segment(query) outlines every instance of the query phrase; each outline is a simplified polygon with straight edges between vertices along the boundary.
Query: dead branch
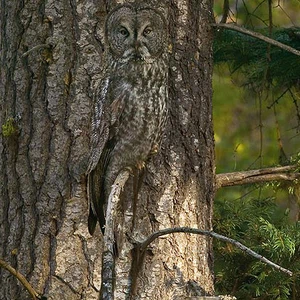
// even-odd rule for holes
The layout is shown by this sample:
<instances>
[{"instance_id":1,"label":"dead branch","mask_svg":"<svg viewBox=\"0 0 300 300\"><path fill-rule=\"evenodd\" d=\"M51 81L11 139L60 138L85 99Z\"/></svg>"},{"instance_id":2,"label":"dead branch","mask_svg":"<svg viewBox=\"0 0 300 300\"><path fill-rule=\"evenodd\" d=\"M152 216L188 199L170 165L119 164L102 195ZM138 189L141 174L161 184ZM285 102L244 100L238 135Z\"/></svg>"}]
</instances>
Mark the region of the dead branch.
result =
<instances>
[{"instance_id":1,"label":"dead branch","mask_svg":"<svg viewBox=\"0 0 300 300\"><path fill-rule=\"evenodd\" d=\"M24 52L22 56L23 58L26 57L31 53L38 50L45 48L50 49L51 47L51 45L47 44L41 44L36 46L35 46L26 52L25 53Z\"/></svg>"},{"instance_id":2,"label":"dead branch","mask_svg":"<svg viewBox=\"0 0 300 300\"><path fill-rule=\"evenodd\" d=\"M32 299L37 300L35 299L40 299L40 297L39 295L33 288L24 276L11 266L7 263L1 259L0 260L0 266L8 271L19 280L24 287L25 287L32 297Z\"/></svg>"},{"instance_id":3,"label":"dead branch","mask_svg":"<svg viewBox=\"0 0 300 300\"><path fill-rule=\"evenodd\" d=\"M115 245L114 232L114 225L117 214L117 207L120 200L120 195L126 182L128 179L130 172L129 170L123 170L117 177L112 186L111 192L108 199L105 228L104 239L104 247L102 257L102 281L100 295L100 299L109 300L114 299L114 288L115 262L116 256L114 252Z\"/></svg>"},{"instance_id":4,"label":"dead branch","mask_svg":"<svg viewBox=\"0 0 300 300\"><path fill-rule=\"evenodd\" d=\"M193 228L185 227L178 227L176 228L170 228L161 230L153 233L144 241L139 244L141 251L145 251L149 244L159 237L173 233L185 233L198 234L207 236L218 239L225 242L232 244L246 253L273 267L291 276L294 274L291 271L280 266L274 263L263 256L255 252L249 248L239 242L235 240L211 231L202 230Z\"/></svg>"},{"instance_id":5,"label":"dead branch","mask_svg":"<svg viewBox=\"0 0 300 300\"><path fill-rule=\"evenodd\" d=\"M220 27L225 28L231 30L237 31L250 36L261 40L265 42L285 50L296 55L300 56L300 51L294 48L263 35L257 32L252 31L242 27L234 24L214 23L215 24L210 24L214 27Z\"/></svg>"},{"instance_id":6,"label":"dead branch","mask_svg":"<svg viewBox=\"0 0 300 300\"><path fill-rule=\"evenodd\" d=\"M279 181L293 181L300 178L300 172L295 172L300 165L290 165L292 166L287 166L268 168L238 172L217 174L216 177L216 187L217 189L222 187L233 186L237 185L250 184L262 182Z\"/></svg>"}]
</instances>

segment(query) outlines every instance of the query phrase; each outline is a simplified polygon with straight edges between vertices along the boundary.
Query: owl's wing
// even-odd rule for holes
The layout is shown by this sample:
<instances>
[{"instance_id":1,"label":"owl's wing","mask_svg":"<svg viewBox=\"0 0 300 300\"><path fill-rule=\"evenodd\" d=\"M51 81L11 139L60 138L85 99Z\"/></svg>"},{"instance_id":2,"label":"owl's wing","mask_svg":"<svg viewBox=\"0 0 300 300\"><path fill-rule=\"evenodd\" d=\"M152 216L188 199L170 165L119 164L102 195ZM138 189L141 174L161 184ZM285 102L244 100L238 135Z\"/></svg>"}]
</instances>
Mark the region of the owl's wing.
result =
<instances>
[{"instance_id":1,"label":"owl's wing","mask_svg":"<svg viewBox=\"0 0 300 300\"><path fill-rule=\"evenodd\" d=\"M103 176L103 163L99 161L109 136L109 128L110 122L109 117L110 115L108 110L109 102L108 96L109 78L107 77L101 80L94 94L94 100L95 104L92 122L91 147L91 153L87 170L87 188L89 204L88 229L91 235L94 233L98 218L104 220L104 216L103 209L100 209L100 201L103 182L102 178Z\"/></svg>"},{"instance_id":2,"label":"owl's wing","mask_svg":"<svg viewBox=\"0 0 300 300\"><path fill-rule=\"evenodd\" d=\"M115 144L115 140L114 136L118 129L118 122L124 106L125 95L121 93L118 97L114 96L118 93L110 92L111 85L115 86L109 78L104 78L100 83L95 94L96 100L95 110L92 125L91 148L91 155L87 171L88 181L88 196L90 207L88 221L88 228L91 235L94 233L97 221L99 221L101 230L104 232L105 218L103 208L106 201L104 190L104 182L105 174L110 157L110 154L113 149Z\"/></svg>"},{"instance_id":3,"label":"owl's wing","mask_svg":"<svg viewBox=\"0 0 300 300\"><path fill-rule=\"evenodd\" d=\"M101 80L94 94L95 110L93 116L92 124L91 145L91 154L87 170L87 174L88 174L95 169L107 140L109 136L109 128L110 122L109 118L110 113L109 112L109 100L107 96L108 92L109 83L109 79L110 78L106 77Z\"/></svg>"}]
</instances>

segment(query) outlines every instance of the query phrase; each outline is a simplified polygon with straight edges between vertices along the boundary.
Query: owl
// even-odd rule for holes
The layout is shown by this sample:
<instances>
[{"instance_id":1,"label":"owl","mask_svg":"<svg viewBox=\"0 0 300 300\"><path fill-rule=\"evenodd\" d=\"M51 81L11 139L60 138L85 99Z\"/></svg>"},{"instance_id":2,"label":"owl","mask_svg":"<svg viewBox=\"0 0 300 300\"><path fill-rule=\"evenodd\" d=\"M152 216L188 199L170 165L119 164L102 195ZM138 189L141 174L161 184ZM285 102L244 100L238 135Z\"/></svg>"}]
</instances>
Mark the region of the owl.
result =
<instances>
[{"instance_id":1,"label":"owl","mask_svg":"<svg viewBox=\"0 0 300 300\"><path fill-rule=\"evenodd\" d=\"M127 169L142 168L152 153L157 151L161 140L167 117L168 82L168 61L166 21L159 11L139 4L127 4L118 7L108 14L105 25L105 40L104 67L95 94L95 105L92 123L91 148L91 154L87 171L88 181L88 196L90 204L88 223L89 232L93 235L98 220L103 233L105 225L105 207L113 184L120 171Z\"/></svg>"}]
</instances>

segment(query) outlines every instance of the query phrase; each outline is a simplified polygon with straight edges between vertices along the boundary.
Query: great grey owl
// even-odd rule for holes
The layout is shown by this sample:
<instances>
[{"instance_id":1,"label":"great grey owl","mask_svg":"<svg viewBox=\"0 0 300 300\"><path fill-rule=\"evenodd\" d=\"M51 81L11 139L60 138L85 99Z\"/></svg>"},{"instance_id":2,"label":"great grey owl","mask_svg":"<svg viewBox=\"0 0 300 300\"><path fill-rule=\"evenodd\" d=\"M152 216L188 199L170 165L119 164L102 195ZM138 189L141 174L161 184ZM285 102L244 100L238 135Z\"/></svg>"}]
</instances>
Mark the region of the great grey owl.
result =
<instances>
[{"instance_id":1,"label":"great grey owl","mask_svg":"<svg viewBox=\"0 0 300 300\"><path fill-rule=\"evenodd\" d=\"M167 118L167 103L168 93L167 89L168 69L167 34L166 22L163 16L156 10L146 6L136 4L120 5L108 15L105 25L105 41L104 66L103 73L95 94L95 107L92 125L91 150L91 155L87 172L88 176L88 193L90 205L88 224L89 232L93 235L98 219L102 232L104 232L105 219L104 207L107 202L111 187L120 171L127 168L141 168L147 160L152 152L156 151L160 143Z\"/></svg>"}]
</instances>

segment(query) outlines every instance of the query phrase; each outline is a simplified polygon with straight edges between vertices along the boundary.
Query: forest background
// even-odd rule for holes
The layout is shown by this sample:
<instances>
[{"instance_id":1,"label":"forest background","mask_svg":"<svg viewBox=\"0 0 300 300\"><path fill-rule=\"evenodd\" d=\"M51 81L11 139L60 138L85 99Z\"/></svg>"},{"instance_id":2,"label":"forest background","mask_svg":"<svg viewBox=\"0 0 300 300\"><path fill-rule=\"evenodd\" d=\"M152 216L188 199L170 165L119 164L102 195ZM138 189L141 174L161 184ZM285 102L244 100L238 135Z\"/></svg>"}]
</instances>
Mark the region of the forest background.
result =
<instances>
[{"instance_id":1,"label":"forest background","mask_svg":"<svg viewBox=\"0 0 300 300\"><path fill-rule=\"evenodd\" d=\"M214 87L214 124L216 148L216 173L231 172L299 163L300 103L299 85L300 81L300 57L292 54L259 40L235 31L218 28L215 39L214 50L215 62L213 83ZM299 181L289 183L280 183L247 185L220 189L216 196L214 222L215 231L236 239L271 258L278 263L293 270L296 274L293 278L277 273L230 246L215 242L215 254L216 286L218 293L235 295L239 299L300 299L300 286L299 275L300 263L299 204L300 200ZM240 1L215 0L214 12L217 22L234 23L265 35L295 48L300 47L300 0L282 1Z\"/></svg>"}]
</instances>

